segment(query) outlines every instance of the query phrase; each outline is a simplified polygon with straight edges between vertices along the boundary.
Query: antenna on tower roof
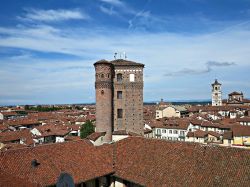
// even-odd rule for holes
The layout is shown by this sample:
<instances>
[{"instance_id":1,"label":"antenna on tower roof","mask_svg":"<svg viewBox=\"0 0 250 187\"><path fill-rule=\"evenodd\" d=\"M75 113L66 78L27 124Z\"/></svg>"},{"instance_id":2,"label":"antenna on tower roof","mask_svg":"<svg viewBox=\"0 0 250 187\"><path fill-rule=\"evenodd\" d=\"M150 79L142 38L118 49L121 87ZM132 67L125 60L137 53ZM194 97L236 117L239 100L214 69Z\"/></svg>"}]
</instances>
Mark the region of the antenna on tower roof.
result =
<instances>
[{"instance_id":1,"label":"antenna on tower roof","mask_svg":"<svg viewBox=\"0 0 250 187\"><path fill-rule=\"evenodd\" d=\"M126 61L127 57L126 52L115 52L114 54L114 58L116 61L117 57L118 54L120 56L117 58L123 59L125 59Z\"/></svg>"},{"instance_id":2,"label":"antenna on tower roof","mask_svg":"<svg viewBox=\"0 0 250 187\"><path fill-rule=\"evenodd\" d=\"M127 57L126 52L124 52L124 58L126 61Z\"/></svg>"}]
</instances>

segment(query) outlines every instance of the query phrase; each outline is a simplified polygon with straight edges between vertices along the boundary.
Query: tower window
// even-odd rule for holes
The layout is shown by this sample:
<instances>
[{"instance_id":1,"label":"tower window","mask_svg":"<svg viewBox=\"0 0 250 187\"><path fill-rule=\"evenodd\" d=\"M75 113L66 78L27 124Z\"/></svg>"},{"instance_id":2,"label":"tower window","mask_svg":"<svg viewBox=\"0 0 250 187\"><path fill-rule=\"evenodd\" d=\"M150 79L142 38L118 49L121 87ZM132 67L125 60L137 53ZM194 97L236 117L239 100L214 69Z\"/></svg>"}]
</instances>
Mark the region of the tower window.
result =
<instances>
[{"instance_id":1,"label":"tower window","mask_svg":"<svg viewBox=\"0 0 250 187\"><path fill-rule=\"evenodd\" d=\"M104 74L101 74L101 78L104 78Z\"/></svg>"},{"instance_id":2,"label":"tower window","mask_svg":"<svg viewBox=\"0 0 250 187\"><path fill-rule=\"evenodd\" d=\"M117 109L117 118L122 118L123 116L123 110L121 109Z\"/></svg>"},{"instance_id":3,"label":"tower window","mask_svg":"<svg viewBox=\"0 0 250 187\"><path fill-rule=\"evenodd\" d=\"M130 82L134 82L135 80L135 75L134 74L130 74L129 76Z\"/></svg>"},{"instance_id":4,"label":"tower window","mask_svg":"<svg viewBox=\"0 0 250 187\"><path fill-rule=\"evenodd\" d=\"M122 99L122 91L117 91L117 99Z\"/></svg>"},{"instance_id":5,"label":"tower window","mask_svg":"<svg viewBox=\"0 0 250 187\"><path fill-rule=\"evenodd\" d=\"M122 74L118 73L120 74L117 74L117 82L122 82Z\"/></svg>"}]
</instances>

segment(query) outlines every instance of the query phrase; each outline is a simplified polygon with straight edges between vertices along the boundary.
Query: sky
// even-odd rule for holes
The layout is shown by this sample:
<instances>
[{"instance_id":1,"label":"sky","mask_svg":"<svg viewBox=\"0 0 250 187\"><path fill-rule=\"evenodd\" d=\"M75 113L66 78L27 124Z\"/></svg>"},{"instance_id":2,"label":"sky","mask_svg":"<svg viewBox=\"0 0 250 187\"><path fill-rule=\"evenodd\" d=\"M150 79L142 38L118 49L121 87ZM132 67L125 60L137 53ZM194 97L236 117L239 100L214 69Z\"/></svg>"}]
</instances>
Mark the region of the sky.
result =
<instances>
[{"instance_id":1,"label":"sky","mask_svg":"<svg viewBox=\"0 0 250 187\"><path fill-rule=\"evenodd\" d=\"M94 63L101 59L114 60L114 53L126 53L127 59L145 64L144 75L144 102L158 101L162 98L166 101L211 100L211 85L216 77L222 85L223 99L226 99L228 94L234 91L243 91L245 98L250 98L250 0L126 0L45 0L41 1L29 0L0 0L0 105L49 104L59 104L90 103L95 102L94 77Z\"/></svg>"}]
</instances>

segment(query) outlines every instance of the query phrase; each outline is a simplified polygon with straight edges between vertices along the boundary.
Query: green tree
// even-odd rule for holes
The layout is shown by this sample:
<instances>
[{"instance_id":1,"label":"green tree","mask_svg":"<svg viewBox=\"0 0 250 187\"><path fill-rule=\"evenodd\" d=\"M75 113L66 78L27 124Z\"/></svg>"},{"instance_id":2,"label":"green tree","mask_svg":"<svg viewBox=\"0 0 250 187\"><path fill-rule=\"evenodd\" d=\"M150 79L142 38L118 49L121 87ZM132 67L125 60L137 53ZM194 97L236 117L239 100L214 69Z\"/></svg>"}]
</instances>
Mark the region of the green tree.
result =
<instances>
[{"instance_id":1,"label":"green tree","mask_svg":"<svg viewBox=\"0 0 250 187\"><path fill-rule=\"evenodd\" d=\"M80 136L82 139L86 138L86 137L94 132L94 126L92 122L88 120L89 121L84 122L86 123L82 125L80 131Z\"/></svg>"}]
</instances>

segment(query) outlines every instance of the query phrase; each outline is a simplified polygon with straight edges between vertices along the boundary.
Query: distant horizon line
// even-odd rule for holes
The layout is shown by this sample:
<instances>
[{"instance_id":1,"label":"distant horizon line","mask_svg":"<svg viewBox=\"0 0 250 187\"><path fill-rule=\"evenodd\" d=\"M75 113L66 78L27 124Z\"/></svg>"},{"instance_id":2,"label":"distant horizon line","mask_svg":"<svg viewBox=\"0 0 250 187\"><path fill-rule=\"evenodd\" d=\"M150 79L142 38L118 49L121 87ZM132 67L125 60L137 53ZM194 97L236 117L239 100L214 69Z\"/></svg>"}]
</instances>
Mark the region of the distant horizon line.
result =
<instances>
[{"instance_id":1,"label":"distant horizon line","mask_svg":"<svg viewBox=\"0 0 250 187\"><path fill-rule=\"evenodd\" d=\"M32 104L0 104L0 106L23 106L27 105L31 106L44 105L93 105L97 103L95 102L86 102L82 103L47 103L41 104L43 103L38 104L40 103ZM170 103L210 103L212 102L211 99L188 99L186 100L163 100L163 102ZM144 101L143 104L147 104L154 103L156 104L162 101L160 100L156 100L158 101Z\"/></svg>"}]
</instances>

